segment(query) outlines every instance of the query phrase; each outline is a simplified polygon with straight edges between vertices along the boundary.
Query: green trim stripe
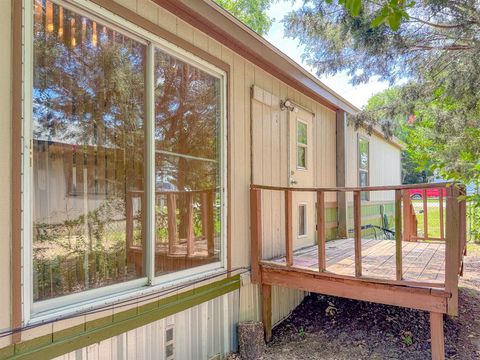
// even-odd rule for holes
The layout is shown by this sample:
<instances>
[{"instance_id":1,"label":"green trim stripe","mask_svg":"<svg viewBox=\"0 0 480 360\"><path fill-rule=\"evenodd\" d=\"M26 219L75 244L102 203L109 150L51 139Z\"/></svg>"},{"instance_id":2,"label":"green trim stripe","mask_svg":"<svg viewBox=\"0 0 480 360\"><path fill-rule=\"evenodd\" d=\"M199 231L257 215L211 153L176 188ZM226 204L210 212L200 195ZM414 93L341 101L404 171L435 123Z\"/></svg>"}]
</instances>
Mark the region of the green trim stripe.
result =
<instances>
[{"instance_id":1,"label":"green trim stripe","mask_svg":"<svg viewBox=\"0 0 480 360\"><path fill-rule=\"evenodd\" d=\"M240 274L178 294L152 302L134 309L130 309L116 314L95 320L34 339L26 341L0 349L0 359L12 359L33 360L53 358L118 335L131 330L148 324L205 302L240 288Z\"/></svg>"}]
</instances>

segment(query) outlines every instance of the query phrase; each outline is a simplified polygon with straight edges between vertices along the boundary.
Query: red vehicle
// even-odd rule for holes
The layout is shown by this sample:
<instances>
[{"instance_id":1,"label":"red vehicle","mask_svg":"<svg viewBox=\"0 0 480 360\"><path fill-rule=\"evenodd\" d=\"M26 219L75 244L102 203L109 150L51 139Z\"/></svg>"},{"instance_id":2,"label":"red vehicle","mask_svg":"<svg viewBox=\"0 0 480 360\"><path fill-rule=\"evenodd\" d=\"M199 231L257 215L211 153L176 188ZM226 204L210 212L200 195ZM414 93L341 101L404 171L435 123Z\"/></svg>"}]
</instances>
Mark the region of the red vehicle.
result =
<instances>
[{"instance_id":1,"label":"red vehicle","mask_svg":"<svg viewBox=\"0 0 480 360\"><path fill-rule=\"evenodd\" d=\"M444 188L429 188L427 189L413 189L409 190L411 199L415 199L415 200L424 198L423 197L423 191L426 191L426 197L429 198L438 198L440 195L440 191L442 191L444 198L446 195L446 189Z\"/></svg>"}]
</instances>

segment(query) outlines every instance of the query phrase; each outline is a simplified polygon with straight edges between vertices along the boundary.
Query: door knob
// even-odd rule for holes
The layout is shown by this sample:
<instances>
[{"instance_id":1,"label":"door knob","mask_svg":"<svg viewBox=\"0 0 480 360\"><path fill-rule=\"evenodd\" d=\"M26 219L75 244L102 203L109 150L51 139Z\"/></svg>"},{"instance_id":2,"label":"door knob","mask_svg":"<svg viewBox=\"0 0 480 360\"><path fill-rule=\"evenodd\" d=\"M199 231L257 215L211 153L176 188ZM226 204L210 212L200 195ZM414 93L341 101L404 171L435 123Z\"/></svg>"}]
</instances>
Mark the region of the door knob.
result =
<instances>
[{"instance_id":1,"label":"door knob","mask_svg":"<svg viewBox=\"0 0 480 360\"><path fill-rule=\"evenodd\" d=\"M290 181L291 186L292 185L294 185L298 183L296 180L292 179Z\"/></svg>"}]
</instances>

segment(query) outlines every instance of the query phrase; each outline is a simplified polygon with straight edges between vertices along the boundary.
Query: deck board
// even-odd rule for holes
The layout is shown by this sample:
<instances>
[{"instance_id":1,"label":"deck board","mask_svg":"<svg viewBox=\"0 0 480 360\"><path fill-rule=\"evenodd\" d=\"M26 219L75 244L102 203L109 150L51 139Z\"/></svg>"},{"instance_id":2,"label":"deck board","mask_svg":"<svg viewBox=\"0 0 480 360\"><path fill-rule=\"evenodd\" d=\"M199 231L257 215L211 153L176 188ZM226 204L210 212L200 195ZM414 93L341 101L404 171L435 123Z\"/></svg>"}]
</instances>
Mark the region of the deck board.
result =
<instances>
[{"instance_id":1,"label":"deck board","mask_svg":"<svg viewBox=\"0 0 480 360\"><path fill-rule=\"evenodd\" d=\"M443 282L445 277L445 245L440 243L414 242L403 242L402 246L403 262L403 280L415 281ZM395 280L395 240L362 239L362 275L366 277ZM327 271L341 275L354 276L355 271L354 252L354 239L341 239L326 242L326 257ZM313 269L318 270L318 247L314 245L294 251L293 256L293 265ZM271 260L280 263L285 263L285 257L280 257Z\"/></svg>"}]
</instances>

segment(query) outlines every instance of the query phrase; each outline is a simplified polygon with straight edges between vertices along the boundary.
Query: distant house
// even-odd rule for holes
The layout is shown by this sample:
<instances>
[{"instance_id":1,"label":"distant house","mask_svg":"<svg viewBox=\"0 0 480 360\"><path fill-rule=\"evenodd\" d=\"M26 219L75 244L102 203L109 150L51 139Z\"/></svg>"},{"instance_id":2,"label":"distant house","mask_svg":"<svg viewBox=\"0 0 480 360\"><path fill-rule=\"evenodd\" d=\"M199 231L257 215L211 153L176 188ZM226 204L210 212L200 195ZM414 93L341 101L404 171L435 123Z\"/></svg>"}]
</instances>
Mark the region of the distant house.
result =
<instances>
[{"instance_id":1,"label":"distant house","mask_svg":"<svg viewBox=\"0 0 480 360\"><path fill-rule=\"evenodd\" d=\"M406 289L416 294L414 281L406 282L392 252L401 247L401 212L408 221L414 221L406 198L401 206L400 144L394 139L387 139L378 131L354 130L347 117L359 110L346 99L331 90L284 54L211 1L171 0L17 0L0 2L1 89L2 129L0 146L3 194L0 206L3 251L0 255L0 358L155 359L218 359L237 348L236 324L243 320L263 320L268 340L272 326L288 316L309 291L419 308L437 314L456 312L443 293L451 295L456 283L448 272L446 290L439 295L425 281L422 296L405 296ZM378 244L393 270L383 273L396 279L389 285L358 273L363 240L366 257ZM288 276L324 276L324 278L293 283ZM329 266L337 265L338 277L325 277ZM461 260L449 259L446 268L454 268ZM343 274L344 267L355 270L355 274ZM279 272L290 271L283 283ZM316 254L305 260L300 255Z\"/></svg>"}]
</instances>

